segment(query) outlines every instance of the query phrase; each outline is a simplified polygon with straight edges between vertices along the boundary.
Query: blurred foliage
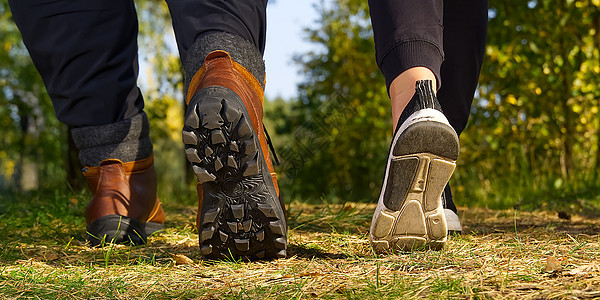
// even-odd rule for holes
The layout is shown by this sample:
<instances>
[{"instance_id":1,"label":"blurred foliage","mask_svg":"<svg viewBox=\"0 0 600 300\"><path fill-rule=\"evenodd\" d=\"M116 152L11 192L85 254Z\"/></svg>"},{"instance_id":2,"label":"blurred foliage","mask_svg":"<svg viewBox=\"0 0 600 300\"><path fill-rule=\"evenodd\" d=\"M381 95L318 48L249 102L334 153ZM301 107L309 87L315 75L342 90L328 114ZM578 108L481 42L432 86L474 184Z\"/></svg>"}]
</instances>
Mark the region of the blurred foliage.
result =
<instances>
[{"instance_id":1,"label":"blurred foliage","mask_svg":"<svg viewBox=\"0 0 600 300\"><path fill-rule=\"evenodd\" d=\"M12 19L7 0L2 0L0 4L0 178L0 190L11 189L19 190L41 185L54 186L61 182L61 178L65 178L66 128L56 120L52 106L40 76L33 65L21 40L20 34Z\"/></svg>"},{"instance_id":2,"label":"blurred foliage","mask_svg":"<svg viewBox=\"0 0 600 300\"><path fill-rule=\"evenodd\" d=\"M299 99L289 102L290 110L278 109L271 112L266 106L266 118L280 120L276 129L279 138L286 139L285 146L278 149L283 160L279 171L282 194L287 201L298 198L316 202L324 198L333 202L376 200L381 181L381 176L389 142L391 130L389 103L383 78L375 63L374 46L366 1L339 1L329 8L324 6L318 7L320 17L317 28L306 30L308 39L319 46L315 51L296 57L296 61L301 64L305 79L298 89Z\"/></svg>"},{"instance_id":3,"label":"blurred foliage","mask_svg":"<svg viewBox=\"0 0 600 300\"><path fill-rule=\"evenodd\" d=\"M600 186L598 171L600 164L600 140L598 103L600 96L600 0L519 1L492 2L488 13L489 27L485 61L480 78L479 95L473 105L470 125L462 139L461 165L455 177L460 196L491 206L524 205L531 208L542 207L557 209L580 209L598 205Z\"/></svg>"},{"instance_id":4,"label":"blurred foliage","mask_svg":"<svg viewBox=\"0 0 600 300\"><path fill-rule=\"evenodd\" d=\"M485 59L469 125L461 137L462 153L452 184L458 204L497 207L519 206L577 210L598 207L600 155L600 84L600 0L527 0L492 1L488 12L489 30ZM314 27L306 30L306 38L315 44L315 51L299 54L295 59L304 74L297 99L266 99L265 104L266 125L270 132L282 163L277 169L283 198L317 202L374 201L378 196L392 131L389 102L383 78L376 66L367 2L358 0L333 0L316 6L319 17ZM40 78L32 65L8 10L7 0L0 0L0 190L21 190L26 166L35 166L37 175L48 187L65 186L66 144L66 128L53 118L53 110ZM160 180L159 192L162 199L193 199L193 179L188 176L179 136L184 108L181 101L182 75L171 32L169 13L163 0L136 1L140 23L140 58L144 80L141 84L146 100L146 109L152 125L151 137L155 145L156 165Z\"/></svg>"},{"instance_id":5,"label":"blurred foliage","mask_svg":"<svg viewBox=\"0 0 600 300\"><path fill-rule=\"evenodd\" d=\"M598 208L600 153L599 109L600 37L599 0L525 1L511 0L491 3L488 11L489 29L485 60L468 128L461 137L462 147L461 157L452 183L458 204L497 207L519 206L577 210ZM282 189L295 197L317 200L325 195L328 199L374 201L378 195L391 133L389 106L383 80L375 67L372 37L365 0L335 0L330 4L317 7L321 17L317 29L307 31L308 36L322 51L308 53L297 59L304 68L305 80L299 88L300 98L289 103L291 111L279 108L272 114L279 118L277 134L283 134L285 147L305 154L283 151ZM332 106L341 106L342 114L324 113Z\"/></svg>"}]
</instances>

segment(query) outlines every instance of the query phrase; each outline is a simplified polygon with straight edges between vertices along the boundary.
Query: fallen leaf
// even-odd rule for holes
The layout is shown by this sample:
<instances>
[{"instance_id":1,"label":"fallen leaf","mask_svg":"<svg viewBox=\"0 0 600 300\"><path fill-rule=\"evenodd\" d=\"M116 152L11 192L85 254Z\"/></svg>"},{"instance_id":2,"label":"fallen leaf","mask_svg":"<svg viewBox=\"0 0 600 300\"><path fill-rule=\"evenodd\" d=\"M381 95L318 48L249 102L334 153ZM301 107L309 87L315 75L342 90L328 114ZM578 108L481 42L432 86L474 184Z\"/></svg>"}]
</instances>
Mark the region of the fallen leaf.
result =
<instances>
[{"instance_id":1,"label":"fallen leaf","mask_svg":"<svg viewBox=\"0 0 600 300\"><path fill-rule=\"evenodd\" d=\"M347 203L343 205L342 208L343 211L351 211L356 208L355 207L354 205L350 203Z\"/></svg>"},{"instance_id":2,"label":"fallen leaf","mask_svg":"<svg viewBox=\"0 0 600 300\"><path fill-rule=\"evenodd\" d=\"M186 265L195 263L193 261L193 260L186 256L181 254L173 254L169 253L169 254L175 262L176 265Z\"/></svg>"},{"instance_id":3,"label":"fallen leaf","mask_svg":"<svg viewBox=\"0 0 600 300\"><path fill-rule=\"evenodd\" d=\"M581 276L594 271L595 270L597 266L593 264L589 264L585 265L582 265L573 269L566 271L563 272L563 275L570 276Z\"/></svg>"},{"instance_id":4,"label":"fallen leaf","mask_svg":"<svg viewBox=\"0 0 600 300\"><path fill-rule=\"evenodd\" d=\"M47 261L51 261L55 260L59 258L59 256L53 253L51 253L46 255L45 254L45 258Z\"/></svg>"},{"instance_id":5,"label":"fallen leaf","mask_svg":"<svg viewBox=\"0 0 600 300\"><path fill-rule=\"evenodd\" d=\"M321 276L325 275L319 272L306 272L301 274L300 274L295 277L311 277Z\"/></svg>"},{"instance_id":6,"label":"fallen leaf","mask_svg":"<svg viewBox=\"0 0 600 300\"><path fill-rule=\"evenodd\" d=\"M559 270L562 268L561 263L557 258L551 256L547 256L546 261L546 265L544 271L544 272L551 273Z\"/></svg>"}]
</instances>

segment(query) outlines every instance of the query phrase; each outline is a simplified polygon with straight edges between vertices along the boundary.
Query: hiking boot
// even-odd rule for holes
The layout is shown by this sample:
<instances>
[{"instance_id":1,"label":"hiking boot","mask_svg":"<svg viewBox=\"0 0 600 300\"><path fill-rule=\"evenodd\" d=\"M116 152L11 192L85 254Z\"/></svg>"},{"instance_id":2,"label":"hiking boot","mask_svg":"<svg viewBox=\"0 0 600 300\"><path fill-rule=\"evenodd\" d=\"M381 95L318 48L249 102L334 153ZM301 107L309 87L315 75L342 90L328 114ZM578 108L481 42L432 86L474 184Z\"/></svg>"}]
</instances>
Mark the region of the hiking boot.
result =
<instances>
[{"instance_id":1,"label":"hiking boot","mask_svg":"<svg viewBox=\"0 0 600 300\"><path fill-rule=\"evenodd\" d=\"M441 197L443 191L455 168L455 163L459 154L459 141L456 133L442 112L429 79L416 82L416 93L407 105L399 119L399 126L394 134L387 163L383 185L372 221L370 232L370 241L375 251L379 253L395 250L410 251L418 249L441 249L447 241L447 224Z\"/></svg>"},{"instance_id":2,"label":"hiking boot","mask_svg":"<svg viewBox=\"0 0 600 300\"><path fill-rule=\"evenodd\" d=\"M157 231L164 230L165 215L160 202L157 197L156 176L153 164L153 155L145 159L124 163L117 159L108 159L101 162L99 166L83 168L83 172L93 196L86 209L87 230L86 239L94 246L101 246L106 243L126 243L136 245L145 244L148 236Z\"/></svg>"},{"instance_id":3,"label":"hiking boot","mask_svg":"<svg viewBox=\"0 0 600 300\"><path fill-rule=\"evenodd\" d=\"M207 55L203 66L193 77L187 95L188 104L182 136L187 158L198 180L197 188L199 200L197 222L201 252L204 257L214 259L229 257L244 257L252 259L281 258L286 257L287 243L287 227L284 207L279 198L278 186L268 150L267 141L262 121L263 115L262 103L263 95L262 86L245 68L233 61L226 51L214 51Z\"/></svg>"}]
</instances>

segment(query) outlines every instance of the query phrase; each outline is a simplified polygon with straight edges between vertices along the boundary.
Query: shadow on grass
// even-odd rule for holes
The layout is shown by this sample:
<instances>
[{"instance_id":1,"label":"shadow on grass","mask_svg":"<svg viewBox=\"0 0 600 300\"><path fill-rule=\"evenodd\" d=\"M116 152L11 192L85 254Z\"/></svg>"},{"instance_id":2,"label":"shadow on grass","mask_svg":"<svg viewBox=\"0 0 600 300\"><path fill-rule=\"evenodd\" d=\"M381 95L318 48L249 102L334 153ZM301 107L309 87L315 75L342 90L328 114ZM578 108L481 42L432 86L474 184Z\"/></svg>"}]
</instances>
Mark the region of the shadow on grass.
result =
<instances>
[{"instance_id":1,"label":"shadow on grass","mask_svg":"<svg viewBox=\"0 0 600 300\"><path fill-rule=\"evenodd\" d=\"M555 233L596 235L600 230L600 222L598 218L591 218L579 215L566 217L550 211L529 211L507 210L494 210L478 208L472 209L459 209L459 215L463 224L463 232L474 235L485 235L495 233L525 233L537 231L543 231Z\"/></svg>"},{"instance_id":2,"label":"shadow on grass","mask_svg":"<svg viewBox=\"0 0 600 300\"><path fill-rule=\"evenodd\" d=\"M288 257L296 256L300 258L313 259L346 259L351 258L362 257L359 255L354 255L350 256L342 253L337 253L327 252L317 248L304 245L292 244L288 244Z\"/></svg>"}]
</instances>

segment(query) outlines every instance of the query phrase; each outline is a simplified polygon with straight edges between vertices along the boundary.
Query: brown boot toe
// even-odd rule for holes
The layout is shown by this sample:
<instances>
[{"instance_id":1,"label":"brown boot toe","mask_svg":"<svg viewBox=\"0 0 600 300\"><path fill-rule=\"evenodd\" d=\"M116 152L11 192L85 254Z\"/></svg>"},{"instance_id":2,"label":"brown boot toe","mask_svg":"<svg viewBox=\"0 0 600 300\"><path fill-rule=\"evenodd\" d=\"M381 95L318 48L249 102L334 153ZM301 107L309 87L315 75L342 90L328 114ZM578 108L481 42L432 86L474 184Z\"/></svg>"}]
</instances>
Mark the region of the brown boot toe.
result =
<instances>
[{"instance_id":1,"label":"brown boot toe","mask_svg":"<svg viewBox=\"0 0 600 300\"><path fill-rule=\"evenodd\" d=\"M92 199L86 209L87 230L86 239L94 246L99 246L108 243L121 243L137 245L146 243L148 235L164 229L164 212L156 193L156 175L153 165L153 156L142 160L125 163L115 159L103 160L99 166L85 168L83 172L93 195Z\"/></svg>"}]
</instances>

